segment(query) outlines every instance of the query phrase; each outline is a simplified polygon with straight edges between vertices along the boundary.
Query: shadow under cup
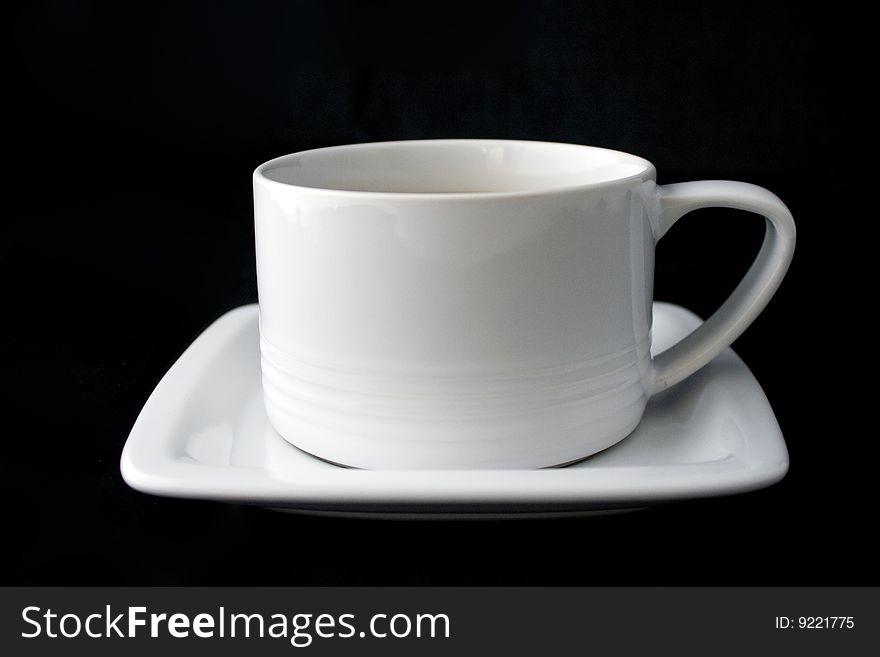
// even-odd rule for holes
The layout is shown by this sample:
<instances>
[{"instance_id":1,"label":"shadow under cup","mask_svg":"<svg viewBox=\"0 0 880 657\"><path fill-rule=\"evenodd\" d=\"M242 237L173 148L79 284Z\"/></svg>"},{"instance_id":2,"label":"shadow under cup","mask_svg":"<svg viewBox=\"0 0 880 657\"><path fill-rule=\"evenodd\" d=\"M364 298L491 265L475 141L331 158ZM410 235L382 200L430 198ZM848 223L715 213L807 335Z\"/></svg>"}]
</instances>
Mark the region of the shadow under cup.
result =
<instances>
[{"instance_id":1,"label":"shadow under cup","mask_svg":"<svg viewBox=\"0 0 880 657\"><path fill-rule=\"evenodd\" d=\"M456 140L382 143L326 148L282 157L260 166L254 174L256 233L264 398L270 422L291 444L328 461L361 468L541 468L579 460L619 441L636 427L647 401L651 370L650 337L654 240L651 212L656 187L651 163L627 154L583 146L526 142Z\"/></svg>"}]
</instances>

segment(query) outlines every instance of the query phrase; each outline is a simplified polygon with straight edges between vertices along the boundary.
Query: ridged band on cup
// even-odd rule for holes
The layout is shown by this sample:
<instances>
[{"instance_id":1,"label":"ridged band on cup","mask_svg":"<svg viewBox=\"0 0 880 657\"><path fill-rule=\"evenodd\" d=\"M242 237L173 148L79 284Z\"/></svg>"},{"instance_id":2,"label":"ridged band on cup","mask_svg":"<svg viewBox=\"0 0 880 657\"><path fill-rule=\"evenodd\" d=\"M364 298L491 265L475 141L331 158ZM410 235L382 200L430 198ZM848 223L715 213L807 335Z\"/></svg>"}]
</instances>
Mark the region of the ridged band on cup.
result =
<instances>
[{"instance_id":1,"label":"ridged band on cup","mask_svg":"<svg viewBox=\"0 0 880 657\"><path fill-rule=\"evenodd\" d=\"M261 335L261 357L265 406L273 425L289 442L326 459L360 467L403 467L413 462L444 467L500 467L506 458L522 460L524 454L534 453L535 468L581 458L620 440L636 426L646 403L645 373L650 364L650 337L648 333L631 347L592 359L559 366L488 373L442 373L422 374L367 371L330 366L279 350Z\"/></svg>"}]
</instances>

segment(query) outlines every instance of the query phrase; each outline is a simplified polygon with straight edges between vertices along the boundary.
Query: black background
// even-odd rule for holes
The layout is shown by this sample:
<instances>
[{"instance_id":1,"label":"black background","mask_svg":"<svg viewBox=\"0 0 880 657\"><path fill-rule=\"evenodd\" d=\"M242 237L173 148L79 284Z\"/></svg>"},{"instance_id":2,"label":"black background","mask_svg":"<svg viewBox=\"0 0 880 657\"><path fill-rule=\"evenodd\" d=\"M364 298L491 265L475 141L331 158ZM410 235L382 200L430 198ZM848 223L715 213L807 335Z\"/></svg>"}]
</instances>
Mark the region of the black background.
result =
<instances>
[{"instance_id":1,"label":"black background","mask_svg":"<svg viewBox=\"0 0 880 657\"><path fill-rule=\"evenodd\" d=\"M4 583L47 584L877 584L873 442L867 418L874 403L875 335L865 310L877 304L870 228L876 219L874 166L865 153L874 137L869 108L876 73L870 71L865 19L840 4L559 2L522 4L251 2L157 3L33 2L7 7L3 24L4 196L0 259L3 439L2 456ZM587 143L635 152L655 162L661 183L707 178L744 180L769 187L786 201L798 222L799 242L794 264L778 295L735 347L763 384L786 435L793 463L787 479L770 489L732 498L685 503L622 516L573 520L420 523L324 519L204 502L152 498L127 488L117 471L119 454L139 409L169 365L200 330L226 310L256 299L250 173L257 164L288 151L351 142L430 137L498 137ZM708 315L743 275L760 242L764 222L732 210L702 210L683 220L658 247L656 295Z\"/></svg>"}]
</instances>

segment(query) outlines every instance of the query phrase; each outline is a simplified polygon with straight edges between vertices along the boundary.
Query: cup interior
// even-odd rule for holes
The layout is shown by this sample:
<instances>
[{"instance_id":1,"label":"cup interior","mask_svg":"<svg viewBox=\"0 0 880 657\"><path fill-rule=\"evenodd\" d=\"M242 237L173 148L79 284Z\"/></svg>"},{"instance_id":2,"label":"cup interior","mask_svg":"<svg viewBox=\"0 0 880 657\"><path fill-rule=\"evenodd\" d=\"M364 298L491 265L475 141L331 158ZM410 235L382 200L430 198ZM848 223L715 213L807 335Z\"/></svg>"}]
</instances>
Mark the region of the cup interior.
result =
<instances>
[{"instance_id":1,"label":"cup interior","mask_svg":"<svg viewBox=\"0 0 880 657\"><path fill-rule=\"evenodd\" d=\"M394 194L467 194L533 192L603 184L639 176L653 167L642 158L621 152L589 146L543 142L492 140L420 140L347 145L305 151L275 159L261 166L256 173L274 182L301 187L340 191Z\"/></svg>"}]
</instances>

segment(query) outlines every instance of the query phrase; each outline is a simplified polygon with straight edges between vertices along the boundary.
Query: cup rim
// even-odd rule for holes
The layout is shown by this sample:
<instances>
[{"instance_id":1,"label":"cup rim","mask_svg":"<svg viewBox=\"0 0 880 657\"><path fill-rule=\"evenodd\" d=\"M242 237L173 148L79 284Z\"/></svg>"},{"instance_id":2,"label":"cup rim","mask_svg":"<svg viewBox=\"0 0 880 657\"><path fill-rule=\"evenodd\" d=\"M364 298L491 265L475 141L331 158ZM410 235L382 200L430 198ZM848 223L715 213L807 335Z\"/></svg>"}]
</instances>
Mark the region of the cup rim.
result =
<instances>
[{"instance_id":1,"label":"cup rim","mask_svg":"<svg viewBox=\"0 0 880 657\"><path fill-rule=\"evenodd\" d=\"M393 140L344 144L304 150L282 155L262 163L253 171L253 181L269 187L292 190L306 194L320 194L351 198L367 199L452 201L488 199L496 199L555 196L595 189L605 189L628 185L637 181L656 180L656 170L653 164L644 158L624 151L582 144L536 140L496 139L439 139ZM622 161L642 166L639 171L625 176L573 185L564 185L532 190L441 192L416 192L337 189L333 187L310 186L278 181L267 176L266 172L310 154L333 152L343 153L347 151L381 147L411 145L415 146L432 144L491 145L535 145L557 147L579 148L617 157Z\"/></svg>"}]
</instances>

